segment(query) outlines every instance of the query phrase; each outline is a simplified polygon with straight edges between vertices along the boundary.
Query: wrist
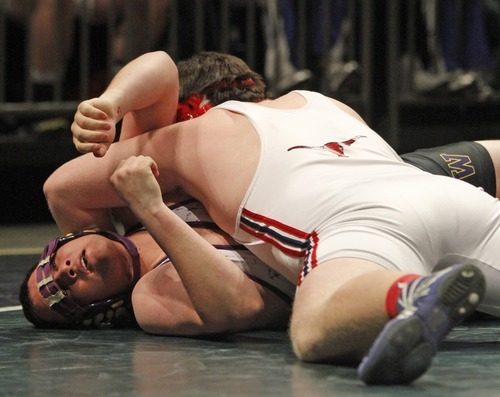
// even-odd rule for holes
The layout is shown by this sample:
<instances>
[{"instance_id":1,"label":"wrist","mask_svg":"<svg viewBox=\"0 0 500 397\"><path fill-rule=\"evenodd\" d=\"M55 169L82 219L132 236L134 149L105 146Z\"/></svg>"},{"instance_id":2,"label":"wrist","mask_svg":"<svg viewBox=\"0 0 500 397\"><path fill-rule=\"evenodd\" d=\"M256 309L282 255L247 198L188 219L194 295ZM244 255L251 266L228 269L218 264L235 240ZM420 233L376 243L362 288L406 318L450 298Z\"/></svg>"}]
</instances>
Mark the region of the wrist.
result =
<instances>
[{"instance_id":1,"label":"wrist","mask_svg":"<svg viewBox=\"0 0 500 397\"><path fill-rule=\"evenodd\" d=\"M133 204L129 205L129 207L136 217L140 219L143 224L147 224L151 222L159 219L163 219L169 216L169 212L170 213L175 216L171 210L163 203L163 201L152 203L141 203Z\"/></svg>"},{"instance_id":2,"label":"wrist","mask_svg":"<svg viewBox=\"0 0 500 397\"><path fill-rule=\"evenodd\" d=\"M115 90L108 90L102 94L99 99L106 101L109 105L112 113L109 115L114 120L115 124L121 120L126 112L124 108L125 104L121 98L123 97L120 93Z\"/></svg>"}]
</instances>

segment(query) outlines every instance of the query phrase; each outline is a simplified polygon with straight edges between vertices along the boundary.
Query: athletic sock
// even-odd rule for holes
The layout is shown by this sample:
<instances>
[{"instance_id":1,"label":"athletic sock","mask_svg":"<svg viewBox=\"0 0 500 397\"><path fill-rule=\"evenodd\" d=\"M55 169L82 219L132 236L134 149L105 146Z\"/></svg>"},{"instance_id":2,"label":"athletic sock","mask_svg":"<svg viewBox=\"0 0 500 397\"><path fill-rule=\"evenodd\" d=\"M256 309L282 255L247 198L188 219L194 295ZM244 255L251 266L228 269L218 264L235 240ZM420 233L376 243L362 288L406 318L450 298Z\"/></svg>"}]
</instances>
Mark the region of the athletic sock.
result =
<instances>
[{"instance_id":1,"label":"athletic sock","mask_svg":"<svg viewBox=\"0 0 500 397\"><path fill-rule=\"evenodd\" d=\"M388 315L391 319L395 317L402 311L404 307L401 301L401 297L406 295L406 293L402 294L408 289L408 287L411 283L421 277L416 274L406 274L401 277L394 282L390 287L387 293L386 300L386 311Z\"/></svg>"}]
</instances>

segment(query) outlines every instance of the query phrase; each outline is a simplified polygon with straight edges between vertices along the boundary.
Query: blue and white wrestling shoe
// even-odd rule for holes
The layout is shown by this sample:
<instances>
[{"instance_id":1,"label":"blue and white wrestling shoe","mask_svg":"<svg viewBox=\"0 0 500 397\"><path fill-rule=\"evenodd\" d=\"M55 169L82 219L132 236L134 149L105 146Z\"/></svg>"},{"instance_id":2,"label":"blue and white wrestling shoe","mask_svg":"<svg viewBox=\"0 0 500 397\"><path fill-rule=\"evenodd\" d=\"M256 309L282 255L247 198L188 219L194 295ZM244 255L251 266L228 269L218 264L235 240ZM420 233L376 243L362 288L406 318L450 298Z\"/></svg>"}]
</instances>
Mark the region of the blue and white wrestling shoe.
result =
<instances>
[{"instance_id":1,"label":"blue and white wrestling shoe","mask_svg":"<svg viewBox=\"0 0 500 397\"><path fill-rule=\"evenodd\" d=\"M410 383L422 375L430 366L439 344L454 326L458 325L475 311L485 293L485 279L481 270L470 264L464 264L453 266L427 276L420 277L409 283L403 291L400 300L402 308L398 316L389 321L376 339L369 352L363 359L358 368L358 374L361 380L367 384L406 384Z\"/></svg>"}]
</instances>

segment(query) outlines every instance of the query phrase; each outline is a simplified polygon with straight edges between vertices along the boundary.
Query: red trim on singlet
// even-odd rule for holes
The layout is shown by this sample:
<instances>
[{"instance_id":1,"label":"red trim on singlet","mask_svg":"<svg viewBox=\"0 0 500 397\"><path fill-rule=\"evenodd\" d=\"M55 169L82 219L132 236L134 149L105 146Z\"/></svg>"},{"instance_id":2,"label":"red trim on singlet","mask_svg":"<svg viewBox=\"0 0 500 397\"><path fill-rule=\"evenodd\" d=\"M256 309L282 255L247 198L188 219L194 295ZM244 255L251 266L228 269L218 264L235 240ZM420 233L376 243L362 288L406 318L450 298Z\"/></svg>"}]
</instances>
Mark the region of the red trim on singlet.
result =
<instances>
[{"instance_id":1,"label":"red trim on singlet","mask_svg":"<svg viewBox=\"0 0 500 397\"><path fill-rule=\"evenodd\" d=\"M276 240L270 236L265 233L259 232L246 226L247 225L240 225L240 229L257 238L267 243L270 243L284 253L291 256L296 257L302 257L306 255L303 251L299 250L290 249L281 244Z\"/></svg>"},{"instance_id":2,"label":"red trim on singlet","mask_svg":"<svg viewBox=\"0 0 500 397\"><path fill-rule=\"evenodd\" d=\"M243 215L256 221L264 223L268 225L268 226L272 226L284 232L304 240L309 238L309 233L307 233L295 228L268 217L253 212L243 207L242 214Z\"/></svg>"},{"instance_id":3,"label":"red trim on singlet","mask_svg":"<svg viewBox=\"0 0 500 397\"><path fill-rule=\"evenodd\" d=\"M310 244L307 254L304 261L302 270L297 281L297 286L300 286L306 276L318 265L317 252L318 245L319 241L319 237L317 233L313 232L310 236L309 240Z\"/></svg>"}]
</instances>

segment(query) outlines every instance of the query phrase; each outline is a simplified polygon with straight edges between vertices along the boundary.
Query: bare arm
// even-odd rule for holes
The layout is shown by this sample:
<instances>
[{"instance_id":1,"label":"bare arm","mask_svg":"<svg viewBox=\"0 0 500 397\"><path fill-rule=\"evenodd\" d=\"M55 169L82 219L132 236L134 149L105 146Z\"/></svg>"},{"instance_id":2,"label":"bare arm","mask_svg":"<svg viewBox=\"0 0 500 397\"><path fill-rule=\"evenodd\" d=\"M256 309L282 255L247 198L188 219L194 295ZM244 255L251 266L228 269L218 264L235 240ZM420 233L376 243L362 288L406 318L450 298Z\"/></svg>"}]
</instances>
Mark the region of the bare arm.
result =
<instances>
[{"instance_id":1,"label":"bare arm","mask_svg":"<svg viewBox=\"0 0 500 397\"><path fill-rule=\"evenodd\" d=\"M151 158L140 156L124 160L110 179L119 194L168 256L178 273L188 294L197 315L190 323L190 327L177 329L177 332L188 333L215 333L254 328L263 325L267 321L262 317L266 310L267 301L263 293L263 288L248 277L228 259L170 210L163 202L159 185L155 178L158 174L155 163Z\"/></svg>"},{"instance_id":2,"label":"bare arm","mask_svg":"<svg viewBox=\"0 0 500 397\"><path fill-rule=\"evenodd\" d=\"M112 231L114 227L109 212L110 208L122 207L127 204L117 195L110 182L110 177L118 166L121 160L144 153L150 154L156 158L164 158L167 164L162 163L162 170L161 185L165 193L177 187L176 173L170 168L175 160L175 146L176 132L183 123L179 123L112 144L104 157L95 157L91 152L75 158L59 167L44 183L44 192L53 217L62 233L77 232L87 228L98 228Z\"/></svg>"},{"instance_id":3,"label":"bare arm","mask_svg":"<svg viewBox=\"0 0 500 397\"><path fill-rule=\"evenodd\" d=\"M83 102L79 105L72 128L75 145L82 153L90 150L98 157L104 154L109 142L114 140L116 124L123 117L120 139L122 141L159 127L171 124L174 120L179 89L178 82L177 68L172 60L166 53L160 51L142 55L125 66L115 77L104 93L98 98L94 98ZM113 216L127 228L137 223L133 214L125 207L118 207L113 210ZM95 226L100 225L109 228L110 224L109 216L105 210L93 211L93 216L97 217ZM96 144L92 142L103 138L105 143ZM52 203L51 207L53 212L60 212Z\"/></svg>"},{"instance_id":4,"label":"bare arm","mask_svg":"<svg viewBox=\"0 0 500 397\"><path fill-rule=\"evenodd\" d=\"M72 128L75 146L82 153L92 152L99 157L104 155L115 137L115 126L123 118L121 140L173 123L175 119L179 88L177 68L170 56L164 52L159 51L145 54L135 59L122 68L113 79L108 87L100 97L87 100L79 105Z\"/></svg>"},{"instance_id":5,"label":"bare arm","mask_svg":"<svg viewBox=\"0 0 500 397\"><path fill-rule=\"evenodd\" d=\"M210 321L211 316L204 314L203 319L198 313L192 300L178 274L170 263L152 270L143 276L133 290L132 300L136 319L143 330L151 334L172 335L195 336L243 331L254 329L286 329L289 321L290 311L290 305L271 291L261 285L255 284L261 295L263 303L258 311L245 311L244 305L236 310L236 316L223 316L221 312L225 307L225 303L218 306L218 321ZM219 294L212 294L207 302L212 305ZM213 288L207 281L204 286L205 291ZM202 310L203 314L208 310Z\"/></svg>"},{"instance_id":6,"label":"bare arm","mask_svg":"<svg viewBox=\"0 0 500 397\"><path fill-rule=\"evenodd\" d=\"M125 114L122 126L121 141L143 133L152 129L171 124L175 119L178 95L178 77L176 65L165 52L160 51L145 54L132 61L119 71L104 93L99 97L82 102L79 106L72 128L75 144L78 150L85 153L93 152L96 157L102 157L108 150L115 137L115 127ZM118 156L106 156L106 160L95 158L90 155L81 156L63 165L48 178L44 185L44 192L54 219L63 233L73 232L96 227L112 231L114 226L107 208L124 206L109 185L109 177L118 164L119 159L135 154L141 145L127 145L128 151L120 151Z\"/></svg>"}]
</instances>

